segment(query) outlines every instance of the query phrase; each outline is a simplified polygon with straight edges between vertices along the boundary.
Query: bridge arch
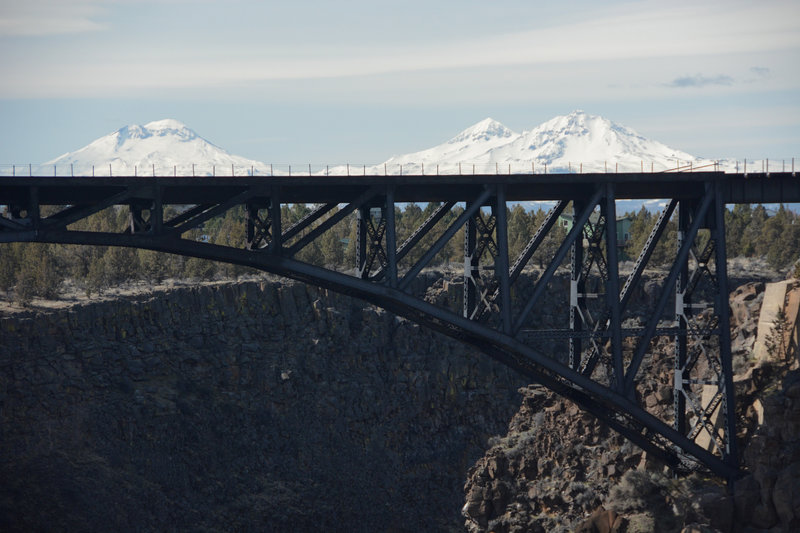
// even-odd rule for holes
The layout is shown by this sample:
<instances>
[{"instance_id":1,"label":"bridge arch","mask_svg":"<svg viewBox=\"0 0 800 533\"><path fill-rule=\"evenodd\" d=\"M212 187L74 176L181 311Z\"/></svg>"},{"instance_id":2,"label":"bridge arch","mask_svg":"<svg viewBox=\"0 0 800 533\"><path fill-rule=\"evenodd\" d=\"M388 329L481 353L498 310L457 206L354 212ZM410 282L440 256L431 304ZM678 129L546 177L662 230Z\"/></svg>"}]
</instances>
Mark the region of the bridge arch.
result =
<instances>
[{"instance_id":1,"label":"bridge arch","mask_svg":"<svg viewBox=\"0 0 800 533\"><path fill-rule=\"evenodd\" d=\"M738 475L733 391L723 210L726 202L800 200L800 188L791 175L734 177L719 173L647 174L617 174L474 176L400 176L277 178L0 178L0 242L38 242L132 247L239 264L357 297L466 343L581 406L627 438L676 469L704 468L728 480ZM431 304L411 292L412 284L435 255L464 228L463 308L461 313ZM666 204L631 272L624 278L620 275L616 226L618 198L664 198ZM624 327L628 303L671 216L678 220L678 250L648 317L637 328ZM648 411L637 393L655 337L668 337L672 343L674 408L671 418L663 419ZM356 268L346 273L297 260L297 253L354 212L358 224ZM507 204L522 201L549 201L554 205L519 257L509 258ZM557 270L568 259L570 275L569 324L554 330L536 329L533 316ZM241 249L185 238L189 231L237 206L244 206L246 241ZM522 299L513 290L526 265L571 203L573 224L530 292ZM393 209L398 202L443 202L404 242L399 244ZM115 204L129 209L129 227L121 233L78 231L71 225ZM292 203L314 204L318 206L297 223L284 229L280 207ZM542 338L567 342L568 362L561 361L537 348ZM448 226L441 222L458 202L463 208ZM184 206L176 216L165 218L167 205ZM707 432L710 450L697 445L696 437ZM705 228L711 237L700 248L697 236ZM44 205L60 206L49 216L41 216ZM711 387L710 400L702 400L702 387ZM425 239L436 226L438 237ZM420 259L408 262L412 249ZM723 424L711 420L719 411Z\"/></svg>"}]
</instances>

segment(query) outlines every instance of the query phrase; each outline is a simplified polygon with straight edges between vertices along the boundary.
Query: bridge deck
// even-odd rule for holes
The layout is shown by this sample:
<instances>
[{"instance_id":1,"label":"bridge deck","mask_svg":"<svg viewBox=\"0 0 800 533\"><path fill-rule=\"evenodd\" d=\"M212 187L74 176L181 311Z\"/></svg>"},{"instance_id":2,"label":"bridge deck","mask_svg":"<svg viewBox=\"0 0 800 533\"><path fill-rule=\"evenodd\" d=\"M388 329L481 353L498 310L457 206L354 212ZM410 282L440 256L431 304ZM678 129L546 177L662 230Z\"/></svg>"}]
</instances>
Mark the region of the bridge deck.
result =
<instances>
[{"instance_id":1,"label":"bridge deck","mask_svg":"<svg viewBox=\"0 0 800 533\"><path fill-rule=\"evenodd\" d=\"M601 183L614 183L616 199L696 198L702 195L705 184L711 181L720 181L725 203L757 203L800 202L800 179L790 172L731 174L716 172L684 172L680 173L638 173L467 175L345 176L243 177L41 177L0 177L0 204L25 203L30 199L30 187L38 187L39 203L46 205L80 204L93 202L130 187L161 188L163 202L169 204L191 204L210 203L243 190L264 189L265 196L270 196L278 189L282 203L346 203L369 187L394 187L395 202L468 201L476 197L486 184L505 184L507 201L525 201L570 200L582 189L589 190Z\"/></svg>"}]
</instances>

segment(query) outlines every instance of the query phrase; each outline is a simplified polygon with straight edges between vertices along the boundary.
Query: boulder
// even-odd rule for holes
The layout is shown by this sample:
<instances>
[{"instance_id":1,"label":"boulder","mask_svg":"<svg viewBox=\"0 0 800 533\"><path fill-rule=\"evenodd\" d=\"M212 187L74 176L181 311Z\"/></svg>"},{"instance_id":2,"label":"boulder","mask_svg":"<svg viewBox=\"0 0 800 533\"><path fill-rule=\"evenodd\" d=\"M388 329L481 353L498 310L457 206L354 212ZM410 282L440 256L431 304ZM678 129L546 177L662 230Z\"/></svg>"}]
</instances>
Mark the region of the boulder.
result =
<instances>
[{"instance_id":1,"label":"boulder","mask_svg":"<svg viewBox=\"0 0 800 533\"><path fill-rule=\"evenodd\" d=\"M624 531L624 518L613 511L604 509L601 505L590 516L575 529L575 533L616 533Z\"/></svg>"}]
</instances>

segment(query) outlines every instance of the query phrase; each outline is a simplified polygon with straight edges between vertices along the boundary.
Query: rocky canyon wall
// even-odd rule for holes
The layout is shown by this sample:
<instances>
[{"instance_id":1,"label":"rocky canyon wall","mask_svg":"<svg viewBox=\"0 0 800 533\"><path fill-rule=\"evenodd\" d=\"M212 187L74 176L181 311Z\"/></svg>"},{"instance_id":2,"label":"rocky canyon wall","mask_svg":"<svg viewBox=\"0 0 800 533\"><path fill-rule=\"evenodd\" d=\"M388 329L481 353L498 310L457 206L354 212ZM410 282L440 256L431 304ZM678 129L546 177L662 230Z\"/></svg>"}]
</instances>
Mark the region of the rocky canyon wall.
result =
<instances>
[{"instance_id":1,"label":"rocky canyon wall","mask_svg":"<svg viewBox=\"0 0 800 533\"><path fill-rule=\"evenodd\" d=\"M8 315L0 319L0 527L5 531L461 531L465 472L484 452L489 436L503 432L519 404L518 388L526 381L472 349L357 301L301 284L254 281L181 288L113 301L88 303L54 311Z\"/></svg>"}]
</instances>

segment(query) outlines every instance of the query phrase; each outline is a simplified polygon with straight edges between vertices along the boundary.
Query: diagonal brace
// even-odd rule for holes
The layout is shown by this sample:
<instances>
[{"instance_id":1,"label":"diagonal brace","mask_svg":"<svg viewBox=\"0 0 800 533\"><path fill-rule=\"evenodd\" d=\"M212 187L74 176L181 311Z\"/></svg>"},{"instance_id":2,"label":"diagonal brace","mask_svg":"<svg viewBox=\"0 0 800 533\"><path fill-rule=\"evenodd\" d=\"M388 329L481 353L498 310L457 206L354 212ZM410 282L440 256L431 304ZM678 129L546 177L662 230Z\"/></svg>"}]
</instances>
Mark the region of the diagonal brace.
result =
<instances>
[{"instance_id":1,"label":"diagonal brace","mask_svg":"<svg viewBox=\"0 0 800 533\"><path fill-rule=\"evenodd\" d=\"M227 211L237 205L244 203L255 195L256 191L249 189L237 194L198 215L179 226L175 226L170 232L180 235L187 231L196 227L208 220Z\"/></svg>"},{"instance_id":2,"label":"diagonal brace","mask_svg":"<svg viewBox=\"0 0 800 533\"><path fill-rule=\"evenodd\" d=\"M657 305L653 312L629 366L625 378L624 394L630 398L633 392L634 380L657 327L660 317L663 313L670 295L671 289L674 285L681 270L681 266L687 259L695 238L709 208L714 195L713 191L707 190L701 205L698 210L687 233L686 239L681 247L665 282Z\"/></svg>"},{"instance_id":3,"label":"diagonal brace","mask_svg":"<svg viewBox=\"0 0 800 533\"><path fill-rule=\"evenodd\" d=\"M293 256L323 233L343 219L355 210L362 206L376 196L380 191L379 187L375 186L369 188L354 201L338 211L320 224L291 246L286 248L289 256Z\"/></svg>"},{"instance_id":4,"label":"diagonal brace","mask_svg":"<svg viewBox=\"0 0 800 533\"><path fill-rule=\"evenodd\" d=\"M515 322L512 332L512 336L516 336L519 332L528 316L533 309L559 265L563 261L574 242L583 235L583 226L585 225L603 193L603 188L598 187L577 220L575 220L573 226L540 279L538 281L534 290L533 294L526 304L522 312Z\"/></svg>"},{"instance_id":5,"label":"diagonal brace","mask_svg":"<svg viewBox=\"0 0 800 533\"><path fill-rule=\"evenodd\" d=\"M465 210L412 268L403 278L397 286L403 292L413 280L421 271L447 243L459 229L462 226L478 211L490 196L492 192L492 188L488 187L472 202L472 205Z\"/></svg>"},{"instance_id":6,"label":"diagonal brace","mask_svg":"<svg viewBox=\"0 0 800 533\"><path fill-rule=\"evenodd\" d=\"M531 258L537 250L555 224L558 218L569 203L564 200L560 200L548 213L537 231L515 262L511 269L509 274L511 283L515 282Z\"/></svg>"},{"instance_id":7,"label":"diagonal brace","mask_svg":"<svg viewBox=\"0 0 800 533\"><path fill-rule=\"evenodd\" d=\"M621 291L619 298L619 307L620 313L624 313L634 291L632 290L638 283L667 225L678 202L676 199L673 199L662 213L653 228L645 244L638 257L633 270L628 277ZM591 375L599 359L600 353L594 349L588 358L586 358L585 364L581 371L584 375Z\"/></svg>"},{"instance_id":8,"label":"diagonal brace","mask_svg":"<svg viewBox=\"0 0 800 533\"><path fill-rule=\"evenodd\" d=\"M68 225L88 217L113 205L119 204L139 193L143 188L128 188L120 192L104 199L86 206L82 205L76 205L65 209L43 220L42 228L51 229L65 229Z\"/></svg>"},{"instance_id":9,"label":"diagonal brace","mask_svg":"<svg viewBox=\"0 0 800 533\"><path fill-rule=\"evenodd\" d=\"M327 204L321 204L310 213L288 228L281 237L281 242L287 242L307 228L317 220L336 207L337 203L329 203Z\"/></svg>"}]
</instances>

